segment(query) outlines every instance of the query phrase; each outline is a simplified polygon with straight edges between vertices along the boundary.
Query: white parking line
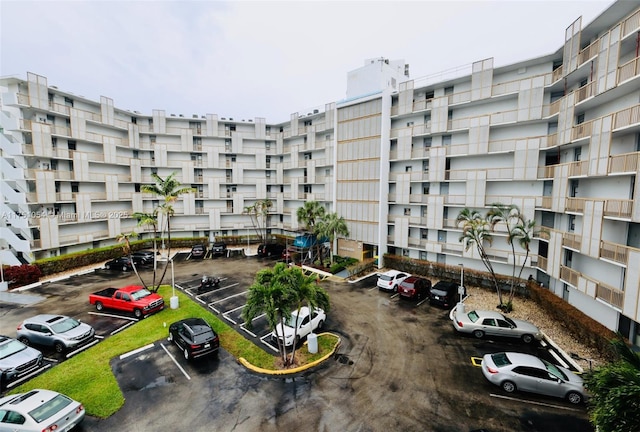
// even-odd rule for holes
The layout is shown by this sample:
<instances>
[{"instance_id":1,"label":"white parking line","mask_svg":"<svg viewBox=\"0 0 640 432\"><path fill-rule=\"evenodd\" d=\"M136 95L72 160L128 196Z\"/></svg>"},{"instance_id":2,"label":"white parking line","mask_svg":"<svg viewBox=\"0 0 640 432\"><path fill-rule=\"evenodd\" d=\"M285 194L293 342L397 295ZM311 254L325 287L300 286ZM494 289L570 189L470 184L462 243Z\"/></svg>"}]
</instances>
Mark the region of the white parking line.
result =
<instances>
[{"instance_id":1,"label":"white parking line","mask_svg":"<svg viewBox=\"0 0 640 432\"><path fill-rule=\"evenodd\" d=\"M273 351L278 352L278 348L275 347L269 343L265 341L266 338L270 338L270 333L260 338L260 341L264 344L266 345L273 350Z\"/></svg>"},{"instance_id":2,"label":"white parking line","mask_svg":"<svg viewBox=\"0 0 640 432\"><path fill-rule=\"evenodd\" d=\"M224 287L215 289L211 291L197 295L195 297L197 300L204 304L206 304L206 302L201 300L200 297L205 296L212 293L216 292L216 293L223 290L237 286L240 283L236 283Z\"/></svg>"},{"instance_id":3,"label":"white parking line","mask_svg":"<svg viewBox=\"0 0 640 432\"><path fill-rule=\"evenodd\" d=\"M368 290L371 291L378 289L378 287L376 286L373 287Z\"/></svg>"},{"instance_id":4,"label":"white parking line","mask_svg":"<svg viewBox=\"0 0 640 432\"><path fill-rule=\"evenodd\" d=\"M189 375L188 374L176 360L173 356L162 343L160 345L166 353L172 360L189 381L191 379Z\"/></svg>"},{"instance_id":5,"label":"white parking line","mask_svg":"<svg viewBox=\"0 0 640 432\"><path fill-rule=\"evenodd\" d=\"M101 339L95 339L94 341L75 350L66 354L66 358L69 358L78 353L83 351L96 344L101 341L99 340Z\"/></svg>"},{"instance_id":6,"label":"white parking line","mask_svg":"<svg viewBox=\"0 0 640 432\"><path fill-rule=\"evenodd\" d=\"M240 326L240 328L246 332L254 337L257 337L257 335L249 330L245 327L246 322L243 322ZM252 322L265 316L267 314L263 313L253 318L251 321Z\"/></svg>"},{"instance_id":7,"label":"white parking line","mask_svg":"<svg viewBox=\"0 0 640 432\"><path fill-rule=\"evenodd\" d=\"M215 301L208 304L211 305L223 302L229 299L239 296L244 295L249 292L247 291L249 290L234 294L232 295Z\"/></svg>"},{"instance_id":8,"label":"white parking line","mask_svg":"<svg viewBox=\"0 0 640 432\"><path fill-rule=\"evenodd\" d=\"M126 353L121 355L119 358L122 359L124 359L131 356L144 351L153 347L154 347L154 344L152 343L132 351Z\"/></svg>"},{"instance_id":9,"label":"white parking line","mask_svg":"<svg viewBox=\"0 0 640 432\"><path fill-rule=\"evenodd\" d=\"M20 384L25 381L38 374L52 367L52 365L51 364L47 364L41 368L33 371L32 372L17 379L11 382L6 385L6 389L9 389Z\"/></svg>"},{"instance_id":10,"label":"white parking line","mask_svg":"<svg viewBox=\"0 0 640 432\"><path fill-rule=\"evenodd\" d=\"M548 407L560 409L577 412L581 412L581 410L572 408L565 407L560 405L549 404L535 401L528 400L512 397L502 395L494 394L490 394L491 397L494 397L509 400L530 404L538 405Z\"/></svg>"},{"instance_id":11,"label":"white parking line","mask_svg":"<svg viewBox=\"0 0 640 432\"><path fill-rule=\"evenodd\" d=\"M132 321L116 329L109 334L114 335L122 331L135 323L136 322Z\"/></svg>"}]
</instances>

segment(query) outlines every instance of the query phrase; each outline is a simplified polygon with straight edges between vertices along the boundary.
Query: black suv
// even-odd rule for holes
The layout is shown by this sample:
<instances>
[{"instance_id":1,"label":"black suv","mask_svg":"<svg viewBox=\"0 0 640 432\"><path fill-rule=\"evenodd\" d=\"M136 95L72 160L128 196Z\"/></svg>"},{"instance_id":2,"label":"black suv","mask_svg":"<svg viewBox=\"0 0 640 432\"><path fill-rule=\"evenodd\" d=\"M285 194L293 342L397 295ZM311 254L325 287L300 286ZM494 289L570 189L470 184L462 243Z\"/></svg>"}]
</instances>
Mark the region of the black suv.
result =
<instances>
[{"instance_id":1,"label":"black suv","mask_svg":"<svg viewBox=\"0 0 640 432\"><path fill-rule=\"evenodd\" d=\"M458 299L458 285L456 282L448 281L439 281L431 288L429 296L430 305L438 305L447 308L451 307L457 303Z\"/></svg>"},{"instance_id":2,"label":"black suv","mask_svg":"<svg viewBox=\"0 0 640 432\"><path fill-rule=\"evenodd\" d=\"M216 256L223 256L227 253L227 248L226 243L222 242L223 241L219 241L212 244L211 250L212 254Z\"/></svg>"},{"instance_id":3,"label":"black suv","mask_svg":"<svg viewBox=\"0 0 640 432\"><path fill-rule=\"evenodd\" d=\"M261 244L258 246L257 253L259 256L264 257L275 256L280 257L285 248L285 246L281 244L275 243L271 243L267 244Z\"/></svg>"}]
</instances>

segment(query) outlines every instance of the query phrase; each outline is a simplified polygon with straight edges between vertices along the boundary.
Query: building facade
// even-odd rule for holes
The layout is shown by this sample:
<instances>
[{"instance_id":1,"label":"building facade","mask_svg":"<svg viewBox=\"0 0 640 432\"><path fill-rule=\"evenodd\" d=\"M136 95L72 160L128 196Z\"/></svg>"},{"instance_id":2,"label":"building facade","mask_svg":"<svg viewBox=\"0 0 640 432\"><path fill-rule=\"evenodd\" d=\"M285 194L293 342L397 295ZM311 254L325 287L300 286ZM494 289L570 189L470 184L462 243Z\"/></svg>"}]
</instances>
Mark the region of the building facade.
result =
<instances>
[{"instance_id":1,"label":"building facade","mask_svg":"<svg viewBox=\"0 0 640 432\"><path fill-rule=\"evenodd\" d=\"M152 212L159 198L141 192L141 185L153 183L152 172L163 177L174 172L181 183L196 190L177 201L171 230L174 236L251 235L254 229L245 208L264 198L274 202L267 226L274 233L295 233L299 228L295 211L308 200L316 200L345 218L351 231L349 245L360 245L362 258L389 253L480 270L484 269L474 249L464 250L456 218L464 207L485 211L494 203L513 204L545 231L532 242L530 255L517 248L514 256L503 232L498 232L488 250L498 273L510 274L513 263L525 264L525 271L561 297L612 330L620 331L640 346L640 218L638 161L640 154L640 9L635 2L617 1L584 29L580 18L566 28L564 44L555 53L495 69L492 58L481 60L456 75L408 79L408 66L401 61L367 59L364 67L349 74L348 98L305 113L295 113L284 123L269 123L263 118L236 120L211 114L174 115L157 109L150 115L118 109L108 96L95 101L49 86L45 77L28 72L27 78L3 78L1 111L0 256L4 264L13 264L113 243L119 234L135 230L149 236L150 227L137 227L132 212Z\"/></svg>"}]
</instances>

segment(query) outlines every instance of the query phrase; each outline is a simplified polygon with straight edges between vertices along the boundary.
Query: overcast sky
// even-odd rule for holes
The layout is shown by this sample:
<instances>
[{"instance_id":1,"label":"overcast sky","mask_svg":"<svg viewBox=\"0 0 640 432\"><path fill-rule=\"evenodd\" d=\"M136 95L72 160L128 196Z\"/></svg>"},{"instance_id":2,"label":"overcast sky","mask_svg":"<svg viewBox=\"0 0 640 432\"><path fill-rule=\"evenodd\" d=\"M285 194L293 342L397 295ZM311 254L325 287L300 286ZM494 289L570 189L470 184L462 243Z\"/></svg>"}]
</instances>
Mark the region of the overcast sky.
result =
<instances>
[{"instance_id":1,"label":"overcast sky","mask_svg":"<svg viewBox=\"0 0 640 432\"><path fill-rule=\"evenodd\" d=\"M563 45L565 28L582 15L584 27L612 4L614 0L552 1L351 1L150 1L52 1L0 0L0 75L26 78L26 72L47 76L49 85L96 100L102 95L112 98L116 107L151 114L153 109L164 109L167 114L202 115L210 113L237 120L264 117L270 123L286 122L292 112L306 113L309 109L346 98L347 71L361 67L366 58L382 57L409 62L411 78L415 79L491 57L497 67L555 52Z\"/></svg>"}]
</instances>

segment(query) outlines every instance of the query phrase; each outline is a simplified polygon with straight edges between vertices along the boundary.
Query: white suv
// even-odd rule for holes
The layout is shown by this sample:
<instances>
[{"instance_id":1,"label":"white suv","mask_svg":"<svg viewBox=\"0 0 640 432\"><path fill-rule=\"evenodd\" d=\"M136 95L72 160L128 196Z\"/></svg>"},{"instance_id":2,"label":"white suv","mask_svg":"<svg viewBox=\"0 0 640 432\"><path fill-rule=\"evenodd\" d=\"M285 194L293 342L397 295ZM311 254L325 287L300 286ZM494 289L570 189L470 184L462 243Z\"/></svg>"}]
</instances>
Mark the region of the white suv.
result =
<instances>
[{"instance_id":1,"label":"white suv","mask_svg":"<svg viewBox=\"0 0 640 432\"><path fill-rule=\"evenodd\" d=\"M411 276L411 274L406 273L395 270L390 270L386 272L379 275L377 282L377 287L380 289L390 291L397 292L398 286L402 282L407 278Z\"/></svg>"}]
</instances>

